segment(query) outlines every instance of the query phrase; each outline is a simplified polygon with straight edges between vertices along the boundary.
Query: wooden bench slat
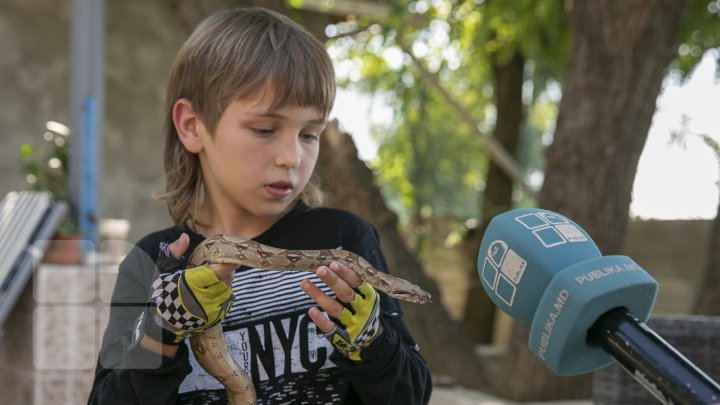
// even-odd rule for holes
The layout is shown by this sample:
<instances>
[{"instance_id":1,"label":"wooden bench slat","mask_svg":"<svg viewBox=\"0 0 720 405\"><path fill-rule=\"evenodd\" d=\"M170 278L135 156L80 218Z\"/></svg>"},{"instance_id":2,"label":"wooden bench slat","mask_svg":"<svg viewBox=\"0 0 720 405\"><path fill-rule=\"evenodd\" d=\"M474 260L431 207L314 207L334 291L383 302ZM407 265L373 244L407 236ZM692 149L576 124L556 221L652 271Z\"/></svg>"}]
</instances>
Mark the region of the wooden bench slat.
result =
<instances>
[{"instance_id":1,"label":"wooden bench slat","mask_svg":"<svg viewBox=\"0 0 720 405\"><path fill-rule=\"evenodd\" d=\"M38 265L58 225L67 211L67 205L62 202L53 202L49 192L32 192L24 191L8 193L0 203L0 328L1 328L35 269Z\"/></svg>"},{"instance_id":2,"label":"wooden bench slat","mask_svg":"<svg viewBox=\"0 0 720 405\"><path fill-rule=\"evenodd\" d=\"M3 218L0 228L0 261L0 287L4 284L5 278L14 266L17 259L26 249L38 227L50 208L52 203L49 193L12 192L6 197L0 210Z\"/></svg>"}]
</instances>

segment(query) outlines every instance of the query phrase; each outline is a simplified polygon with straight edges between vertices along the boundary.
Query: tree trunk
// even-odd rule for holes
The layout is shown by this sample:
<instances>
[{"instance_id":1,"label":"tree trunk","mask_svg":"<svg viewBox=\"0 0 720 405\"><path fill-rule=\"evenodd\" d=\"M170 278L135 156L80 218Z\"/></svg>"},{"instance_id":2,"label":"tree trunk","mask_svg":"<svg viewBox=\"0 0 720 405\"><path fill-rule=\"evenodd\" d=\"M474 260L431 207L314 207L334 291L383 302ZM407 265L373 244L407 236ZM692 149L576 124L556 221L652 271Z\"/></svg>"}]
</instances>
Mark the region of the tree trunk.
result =
<instances>
[{"instance_id":1,"label":"tree trunk","mask_svg":"<svg viewBox=\"0 0 720 405\"><path fill-rule=\"evenodd\" d=\"M680 0L578 1L567 1L572 41L571 50L562 88L563 92L554 141L546 153L546 176L539 200L539 207L566 214L589 232L604 254L619 253L627 221L631 192L637 165L650 125L666 68L676 53L679 40L679 27L686 3ZM589 375L577 377L558 377L548 371L527 348L528 327L517 325L513 333L509 363L511 380L523 384L507 384L506 395L516 400L543 400L559 398L587 398L591 395Z\"/></svg>"},{"instance_id":2,"label":"tree trunk","mask_svg":"<svg viewBox=\"0 0 720 405\"><path fill-rule=\"evenodd\" d=\"M676 53L679 40L679 28L685 2L680 0L632 0L620 2L572 1L568 3L573 42L565 79L554 141L547 151L546 179L540 195L540 205L571 217L588 231L604 254L619 253L628 217L628 210L637 164L645 142L666 68Z\"/></svg>"},{"instance_id":3,"label":"tree trunk","mask_svg":"<svg viewBox=\"0 0 720 405\"><path fill-rule=\"evenodd\" d=\"M482 225L470 233L465 243L464 254L471 270L468 274L469 289L463 316L463 328L470 339L477 343L492 343L493 330L496 308L483 289L475 268L481 240L490 221L493 217L512 208L513 181L495 162L491 160L488 170L481 208ZM493 135L508 152L515 155L519 142L523 117L523 109L522 94L524 63L523 57L516 53L503 67L493 63L495 87L497 118Z\"/></svg>"},{"instance_id":4,"label":"tree trunk","mask_svg":"<svg viewBox=\"0 0 720 405\"><path fill-rule=\"evenodd\" d=\"M408 250L397 229L397 216L387 208L378 188L374 185L372 172L357 156L357 151L349 135L340 133L336 122L331 122L322 136L321 151L318 166L322 178L322 188L326 193L327 205L349 210L366 219L376 227L380 235L382 249L391 273L417 284L433 295L433 302L423 305L401 302L405 320L421 348L421 352L428 363L433 375L454 384L475 388L487 389L490 385L489 374L480 359L474 352L472 343L465 337L460 327L441 304L438 288L434 282L426 276L418 259Z\"/></svg>"},{"instance_id":5,"label":"tree trunk","mask_svg":"<svg viewBox=\"0 0 720 405\"><path fill-rule=\"evenodd\" d=\"M423 213L423 209L427 204L425 194L420 186L423 176L422 162L424 158L426 148L421 147L421 139L424 135L427 116L427 87L422 83L418 83L418 102L417 106L411 106L407 99L403 103L403 107L405 116L409 115L407 110L411 108L418 108L418 119L414 122L410 122L408 134L411 154L409 160L412 166L409 175L411 183L414 185L413 192L414 208L410 223L410 229L412 234L410 244L410 248L416 255L421 257L427 241L428 237L426 226L426 217Z\"/></svg>"},{"instance_id":6,"label":"tree trunk","mask_svg":"<svg viewBox=\"0 0 720 405\"><path fill-rule=\"evenodd\" d=\"M718 208L711 232L710 243L708 247L708 262L704 278L703 279L694 312L699 315L720 316L720 288L717 287L720 285L720 202Z\"/></svg>"}]
</instances>

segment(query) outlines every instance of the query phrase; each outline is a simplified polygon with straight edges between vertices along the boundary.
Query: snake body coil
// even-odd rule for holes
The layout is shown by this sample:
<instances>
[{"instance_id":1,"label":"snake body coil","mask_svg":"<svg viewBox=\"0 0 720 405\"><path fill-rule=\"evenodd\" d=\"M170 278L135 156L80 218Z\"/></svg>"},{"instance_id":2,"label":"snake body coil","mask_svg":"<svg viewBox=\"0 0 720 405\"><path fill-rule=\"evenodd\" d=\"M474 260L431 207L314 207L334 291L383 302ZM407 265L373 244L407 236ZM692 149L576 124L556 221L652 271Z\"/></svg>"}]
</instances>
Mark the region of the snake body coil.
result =
<instances>
[{"instance_id":1,"label":"snake body coil","mask_svg":"<svg viewBox=\"0 0 720 405\"><path fill-rule=\"evenodd\" d=\"M377 290L385 293L394 298L421 304L429 302L431 298L430 294L408 281L379 271L361 257L351 252L333 249L317 250L283 250L264 245L254 241L228 235L216 235L205 240L194 250L188 262L188 267L195 267L205 263L219 263L241 265L269 270L314 272L319 266L326 266L334 261L344 264ZM217 324L203 332L192 336L189 341L194 354L200 365L226 388L229 403L233 405L255 405L256 396L252 382L241 367L237 365L230 355L225 344L221 325Z\"/></svg>"}]
</instances>

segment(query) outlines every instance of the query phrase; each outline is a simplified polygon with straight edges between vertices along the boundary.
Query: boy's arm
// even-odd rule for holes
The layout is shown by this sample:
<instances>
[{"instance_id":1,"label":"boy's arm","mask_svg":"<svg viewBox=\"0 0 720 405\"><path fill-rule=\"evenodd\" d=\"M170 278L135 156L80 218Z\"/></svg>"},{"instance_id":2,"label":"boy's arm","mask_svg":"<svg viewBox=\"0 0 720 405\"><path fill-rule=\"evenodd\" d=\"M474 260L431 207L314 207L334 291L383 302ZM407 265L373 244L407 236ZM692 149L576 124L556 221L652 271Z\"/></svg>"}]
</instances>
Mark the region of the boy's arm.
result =
<instances>
[{"instance_id":1,"label":"boy's arm","mask_svg":"<svg viewBox=\"0 0 720 405\"><path fill-rule=\"evenodd\" d=\"M145 251L135 247L121 264L113 294L108 326L105 332L96 370L95 377L88 402L92 404L154 404L175 403L179 385L191 370L188 359L188 350L186 345L180 345L174 358L166 357L138 345L131 345L134 324L139 314L143 311L148 300L148 288L151 284L155 270L155 263Z\"/></svg>"},{"instance_id":2,"label":"boy's arm","mask_svg":"<svg viewBox=\"0 0 720 405\"><path fill-rule=\"evenodd\" d=\"M356 362L346 358L336 351L329 358L343 371L363 403L384 404L427 404L432 390L432 383L429 370L424 360L419 353L419 349L402 319L402 314L396 301L381 292L381 321L383 325L383 333L366 348L362 352L362 362Z\"/></svg>"},{"instance_id":3,"label":"boy's arm","mask_svg":"<svg viewBox=\"0 0 720 405\"><path fill-rule=\"evenodd\" d=\"M361 353L362 362L355 362L334 351L330 358L346 376L363 403L382 404L428 404L432 390L432 383L429 368L419 352L419 348L403 320L400 308L396 301L380 291L380 318L384 331L367 347ZM355 244L347 244L346 248L363 257L380 271L387 272L387 265L380 249L380 244L377 231L368 224L364 229L360 228L352 239Z\"/></svg>"}]
</instances>

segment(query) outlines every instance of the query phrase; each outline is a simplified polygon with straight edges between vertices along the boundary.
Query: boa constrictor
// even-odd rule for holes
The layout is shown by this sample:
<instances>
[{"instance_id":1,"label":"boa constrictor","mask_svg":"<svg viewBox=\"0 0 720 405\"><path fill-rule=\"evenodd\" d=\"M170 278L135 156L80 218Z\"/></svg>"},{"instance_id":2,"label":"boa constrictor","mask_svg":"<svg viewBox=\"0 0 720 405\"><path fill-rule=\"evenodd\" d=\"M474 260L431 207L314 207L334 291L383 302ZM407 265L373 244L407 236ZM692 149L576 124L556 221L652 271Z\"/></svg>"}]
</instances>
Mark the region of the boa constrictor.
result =
<instances>
[{"instance_id":1,"label":"boa constrictor","mask_svg":"<svg viewBox=\"0 0 720 405\"><path fill-rule=\"evenodd\" d=\"M203 241L193 252L188 262L188 267L195 267L205 263L219 263L241 265L269 270L314 272L319 266L326 266L334 261L344 264L377 290L381 291L394 298L421 304L429 302L431 298L430 294L408 281L379 271L361 257L348 251L335 249L317 250L283 250L264 245L254 241L228 235L217 235ZM235 363L227 349L220 324L216 325L190 338L190 345L199 364L226 388L229 403L234 405L256 404L256 394L251 380L240 366Z\"/></svg>"}]
</instances>

